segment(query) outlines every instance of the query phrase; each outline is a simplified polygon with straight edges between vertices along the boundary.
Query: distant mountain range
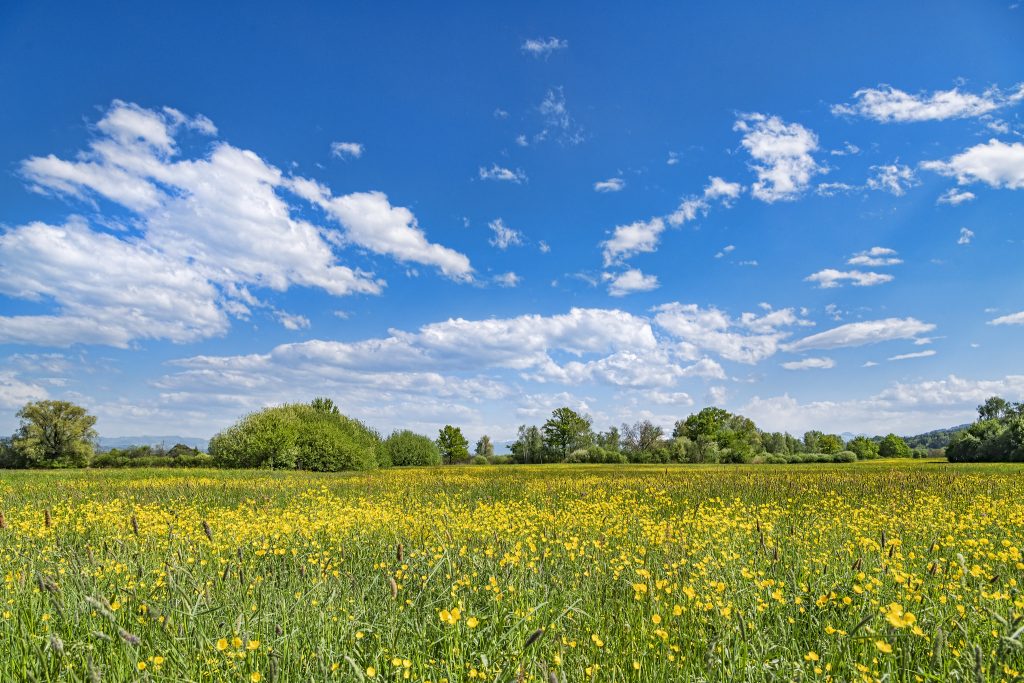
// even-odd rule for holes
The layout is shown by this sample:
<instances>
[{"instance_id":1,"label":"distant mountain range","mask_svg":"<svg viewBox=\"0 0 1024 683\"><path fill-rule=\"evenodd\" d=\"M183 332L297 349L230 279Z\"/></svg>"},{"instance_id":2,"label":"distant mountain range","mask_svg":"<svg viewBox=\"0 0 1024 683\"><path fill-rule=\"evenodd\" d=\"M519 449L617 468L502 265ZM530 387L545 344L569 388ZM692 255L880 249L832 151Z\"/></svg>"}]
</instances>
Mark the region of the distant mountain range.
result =
<instances>
[{"instance_id":1,"label":"distant mountain range","mask_svg":"<svg viewBox=\"0 0 1024 683\"><path fill-rule=\"evenodd\" d=\"M104 451L116 448L124 448L132 446L158 446L162 444L167 450L179 443L206 452L209 440L195 437L171 436L160 436L142 435L136 436L102 437L98 438L100 450Z\"/></svg>"}]
</instances>

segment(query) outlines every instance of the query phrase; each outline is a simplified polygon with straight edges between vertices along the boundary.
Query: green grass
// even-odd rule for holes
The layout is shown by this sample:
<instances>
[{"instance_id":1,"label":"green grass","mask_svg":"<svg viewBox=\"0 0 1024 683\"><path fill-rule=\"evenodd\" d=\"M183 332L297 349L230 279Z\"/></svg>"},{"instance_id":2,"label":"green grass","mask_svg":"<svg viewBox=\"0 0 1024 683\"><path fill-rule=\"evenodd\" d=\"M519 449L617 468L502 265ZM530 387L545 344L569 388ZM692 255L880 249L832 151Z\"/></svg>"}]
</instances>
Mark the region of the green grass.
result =
<instances>
[{"instance_id":1,"label":"green grass","mask_svg":"<svg viewBox=\"0 0 1024 683\"><path fill-rule=\"evenodd\" d=\"M0 472L0 507L7 527L0 531L0 680L294 681L329 680L449 681L558 681L1014 680L1024 663L1021 645L1024 518L1024 467L1008 464L968 465L906 460L835 465L459 467L334 474L199 470L140 470Z\"/></svg>"}]
</instances>

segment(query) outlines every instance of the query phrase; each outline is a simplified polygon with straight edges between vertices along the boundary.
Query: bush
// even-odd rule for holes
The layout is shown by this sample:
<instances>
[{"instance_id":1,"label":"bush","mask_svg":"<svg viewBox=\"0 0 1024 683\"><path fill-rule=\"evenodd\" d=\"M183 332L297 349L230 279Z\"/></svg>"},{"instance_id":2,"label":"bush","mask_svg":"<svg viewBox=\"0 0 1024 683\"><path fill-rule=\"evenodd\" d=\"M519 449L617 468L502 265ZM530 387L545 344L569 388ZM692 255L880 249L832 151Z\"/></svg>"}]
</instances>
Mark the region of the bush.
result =
<instances>
[{"instance_id":1,"label":"bush","mask_svg":"<svg viewBox=\"0 0 1024 683\"><path fill-rule=\"evenodd\" d=\"M379 464L383 467L390 466L433 466L441 464L441 455L436 443L427 436L420 435L408 430L394 432L381 444Z\"/></svg>"},{"instance_id":2,"label":"bush","mask_svg":"<svg viewBox=\"0 0 1024 683\"><path fill-rule=\"evenodd\" d=\"M485 465L489 464L486 456L480 455L475 455L469 460L470 464L475 465Z\"/></svg>"},{"instance_id":3,"label":"bush","mask_svg":"<svg viewBox=\"0 0 1024 683\"><path fill-rule=\"evenodd\" d=\"M497 455L490 458L489 463L495 465L502 465L513 464L514 462L511 455Z\"/></svg>"},{"instance_id":4,"label":"bush","mask_svg":"<svg viewBox=\"0 0 1024 683\"><path fill-rule=\"evenodd\" d=\"M764 463L769 464L787 464L791 461L784 455L778 454L770 454L764 457Z\"/></svg>"},{"instance_id":5,"label":"bush","mask_svg":"<svg viewBox=\"0 0 1024 683\"><path fill-rule=\"evenodd\" d=\"M208 450L220 467L298 469L321 471L360 470L371 469L377 466L380 440L378 435L359 421L340 414L333 406L327 410L308 404L286 404L249 414L231 427L214 436Z\"/></svg>"},{"instance_id":6,"label":"bush","mask_svg":"<svg viewBox=\"0 0 1024 683\"><path fill-rule=\"evenodd\" d=\"M855 452L849 451L841 451L833 456L833 461L837 463L849 463L856 462L858 458Z\"/></svg>"},{"instance_id":7,"label":"bush","mask_svg":"<svg viewBox=\"0 0 1024 683\"><path fill-rule=\"evenodd\" d=\"M91 467L98 468L163 467L185 468L202 467L211 467L216 464L213 457L205 454L171 456L167 455L161 456L144 456L126 457L107 452L96 456L91 463Z\"/></svg>"}]
</instances>

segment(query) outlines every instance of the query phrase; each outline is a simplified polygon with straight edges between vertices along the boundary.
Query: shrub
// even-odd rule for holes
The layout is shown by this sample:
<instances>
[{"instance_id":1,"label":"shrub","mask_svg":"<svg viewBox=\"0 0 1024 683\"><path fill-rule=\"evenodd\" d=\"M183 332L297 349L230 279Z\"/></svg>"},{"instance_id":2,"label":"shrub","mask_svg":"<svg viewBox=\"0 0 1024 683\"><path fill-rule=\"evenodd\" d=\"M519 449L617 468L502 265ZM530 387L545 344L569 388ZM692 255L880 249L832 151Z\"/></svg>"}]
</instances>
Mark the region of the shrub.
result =
<instances>
[{"instance_id":1,"label":"shrub","mask_svg":"<svg viewBox=\"0 0 1024 683\"><path fill-rule=\"evenodd\" d=\"M128 457L108 452L96 456L91 463L91 467L98 468L163 467L183 468L204 467L211 467L215 465L214 457L204 454L171 456L142 456Z\"/></svg>"},{"instance_id":2,"label":"shrub","mask_svg":"<svg viewBox=\"0 0 1024 683\"><path fill-rule=\"evenodd\" d=\"M778 454L770 454L764 457L764 462L767 464L786 464L791 461L784 455Z\"/></svg>"},{"instance_id":3,"label":"shrub","mask_svg":"<svg viewBox=\"0 0 1024 683\"><path fill-rule=\"evenodd\" d=\"M502 465L513 464L514 462L511 455L497 455L490 458L490 463L496 465Z\"/></svg>"},{"instance_id":4,"label":"shrub","mask_svg":"<svg viewBox=\"0 0 1024 683\"><path fill-rule=\"evenodd\" d=\"M408 430L394 432L382 443L380 451L380 466L433 466L441 464L441 455L436 443L427 436L420 435Z\"/></svg>"},{"instance_id":5,"label":"shrub","mask_svg":"<svg viewBox=\"0 0 1024 683\"><path fill-rule=\"evenodd\" d=\"M218 465L226 467L286 469L292 468L319 471L362 470L377 467L380 440L378 435L359 421L342 415L336 410L324 410L309 404L286 404L249 414L231 427L214 436L208 449Z\"/></svg>"},{"instance_id":6,"label":"shrub","mask_svg":"<svg viewBox=\"0 0 1024 683\"><path fill-rule=\"evenodd\" d=\"M833 461L837 463L849 463L856 462L858 458L855 452L849 451L841 451L833 456Z\"/></svg>"},{"instance_id":7,"label":"shrub","mask_svg":"<svg viewBox=\"0 0 1024 683\"><path fill-rule=\"evenodd\" d=\"M480 455L475 455L469 460L470 464L475 465L485 465L489 464L486 456Z\"/></svg>"}]
</instances>

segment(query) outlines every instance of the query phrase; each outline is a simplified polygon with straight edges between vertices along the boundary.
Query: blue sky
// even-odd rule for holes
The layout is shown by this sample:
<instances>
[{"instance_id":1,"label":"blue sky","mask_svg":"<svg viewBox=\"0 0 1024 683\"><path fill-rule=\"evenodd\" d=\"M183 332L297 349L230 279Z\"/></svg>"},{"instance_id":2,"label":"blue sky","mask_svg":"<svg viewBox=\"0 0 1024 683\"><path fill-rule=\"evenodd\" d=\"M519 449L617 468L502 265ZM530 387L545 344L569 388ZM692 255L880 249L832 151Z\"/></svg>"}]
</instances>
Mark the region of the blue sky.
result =
<instances>
[{"instance_id":1,"label":"blue sky","mask_svg":"<svg viewBox=\"0 0 1024 683\"><path fill-rule=\"evenodd\" d=\"M429 433L448 422L503 440L563 404L587 411L599 427L647 418L666 426L709 403L744 413L769 429L910 433L969 421L976 404L991 393L1024 400L1024 260L1024 8L1007 2L791 4L784 14L760 3L707 6L545 3L408 6L383 3L324 3L297 9L274 3L85 8L79 3L6 3L0 11L0 161L0 431L11 431L21 403L45 397L75 399L95 412L102 435L157 433L209 436L246 412L265 405L326 395L381 430L404 426Z\"/></svg>"}]
</instances>

